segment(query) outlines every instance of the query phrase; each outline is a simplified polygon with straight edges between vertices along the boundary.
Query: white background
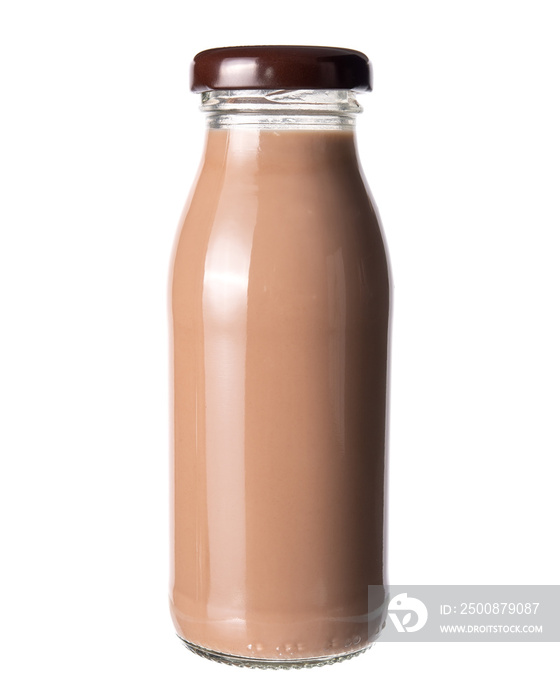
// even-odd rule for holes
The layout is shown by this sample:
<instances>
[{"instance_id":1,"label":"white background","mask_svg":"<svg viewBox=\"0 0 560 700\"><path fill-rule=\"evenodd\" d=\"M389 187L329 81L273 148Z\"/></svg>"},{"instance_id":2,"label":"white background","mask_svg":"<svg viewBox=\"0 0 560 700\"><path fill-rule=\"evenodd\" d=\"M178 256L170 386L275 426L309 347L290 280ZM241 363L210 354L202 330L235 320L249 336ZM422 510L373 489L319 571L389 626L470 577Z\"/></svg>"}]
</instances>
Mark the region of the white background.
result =
<instances>
[{"instance_id":1,"label":"white background","mask_svg":"<svg viewBox=\"0 0 560 700\"><path fill-rule=\"evenodd\" d=\"M168 526L168 359L166 295L169 258L176 225L200 157L204 129L197 98L188 92L189 62L197 51L216 46L258 43L321 44L356 48L370 55L375 71L374 93L363 97L358 129L362 162L381 213L391 254L395 284L390 500L389 573L393 583L559 583L558 532L560 349L559 317L560 139L558 8L557 2L394 0L306 3L301 0L206 2L169 1L25 2L2 2L0 14L0 430L0 644L0 694L6 698L137 698L244 697L491 698L558 697L557 644L378 644L368 654L335 667L293 672L252 671L215 665L186 652L175 637L167 608Z\"/></svg>"}]
</instances>

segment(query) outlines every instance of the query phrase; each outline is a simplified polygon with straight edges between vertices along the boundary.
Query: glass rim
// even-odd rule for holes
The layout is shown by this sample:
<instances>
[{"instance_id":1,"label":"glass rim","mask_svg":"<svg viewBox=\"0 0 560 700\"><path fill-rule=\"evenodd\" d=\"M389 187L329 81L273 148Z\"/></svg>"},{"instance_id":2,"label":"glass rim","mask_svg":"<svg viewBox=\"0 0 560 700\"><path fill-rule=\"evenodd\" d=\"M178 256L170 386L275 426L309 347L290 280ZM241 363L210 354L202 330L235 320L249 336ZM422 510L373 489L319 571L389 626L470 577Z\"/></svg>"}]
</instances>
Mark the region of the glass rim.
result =
<instances>
[{"instance_id":1,"label":"glass rim","mask_svg":"<svg viewBox=\"0 0 560 700\"><path fill-rule=\"evenodd\" d=\"M362 108L356 98L354 91L347 89L299 89L287 90L237 89L235 90L209 90L201 93L201 111L208 113L284 113L300 112L306 114L317 114L348 115L362 113Z\"/></svg>"}]
</instances>

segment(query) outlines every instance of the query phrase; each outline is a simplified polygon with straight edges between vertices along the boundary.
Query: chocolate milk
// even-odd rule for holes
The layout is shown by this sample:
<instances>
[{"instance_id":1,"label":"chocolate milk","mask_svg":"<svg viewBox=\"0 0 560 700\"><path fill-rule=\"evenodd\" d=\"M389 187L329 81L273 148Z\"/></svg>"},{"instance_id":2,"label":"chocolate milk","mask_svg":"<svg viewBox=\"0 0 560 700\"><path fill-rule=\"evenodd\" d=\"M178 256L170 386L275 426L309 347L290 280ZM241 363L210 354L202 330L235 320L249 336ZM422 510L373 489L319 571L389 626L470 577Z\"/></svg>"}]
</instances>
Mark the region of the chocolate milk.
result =
<instances>
[{"instance_id":1,"label":"chocolate milk","mask_svg":"<svg viewBox=\"0 0 560 700\"><path fill-rule=\"evenodd\" d=\"M368 585L384 583L384 492L389 284L387 259L377 217L359 168L353 130L266 130L209 128L202 166L179 229L172 274L172 308L174 412L173 538L172 545L171 612L178 635L196 649L229 657L279 662L331 658L360 651L370 645L383 621L368 602Z\"/></svg>"}]
</instances>

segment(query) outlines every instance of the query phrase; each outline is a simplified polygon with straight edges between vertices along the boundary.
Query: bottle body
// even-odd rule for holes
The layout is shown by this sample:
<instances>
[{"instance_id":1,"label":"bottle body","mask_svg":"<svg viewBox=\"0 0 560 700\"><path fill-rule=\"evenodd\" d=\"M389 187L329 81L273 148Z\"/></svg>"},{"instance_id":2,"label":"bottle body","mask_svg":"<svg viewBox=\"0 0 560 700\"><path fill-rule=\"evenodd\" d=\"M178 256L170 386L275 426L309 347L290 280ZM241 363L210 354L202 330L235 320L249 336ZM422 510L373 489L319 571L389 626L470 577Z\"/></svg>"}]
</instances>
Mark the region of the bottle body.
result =
<instances>
[{"instance_id":1,"label":"bottle body","mask_svg":"<svg viewBox=\"0 0 560 700\"><path fill-rule=\"evenodd\" d=\"M370 645L383 624L382 605L368 601L368 586L384 584L384 544L387 370L390 288L387 259L377 217L360 172L353 130L210 129L201 170L179 230L172 273L173 393L173 460L171 612L178 635L194 649L249 665L323 663L357 653Z\"/></svg>"}]
</instances>

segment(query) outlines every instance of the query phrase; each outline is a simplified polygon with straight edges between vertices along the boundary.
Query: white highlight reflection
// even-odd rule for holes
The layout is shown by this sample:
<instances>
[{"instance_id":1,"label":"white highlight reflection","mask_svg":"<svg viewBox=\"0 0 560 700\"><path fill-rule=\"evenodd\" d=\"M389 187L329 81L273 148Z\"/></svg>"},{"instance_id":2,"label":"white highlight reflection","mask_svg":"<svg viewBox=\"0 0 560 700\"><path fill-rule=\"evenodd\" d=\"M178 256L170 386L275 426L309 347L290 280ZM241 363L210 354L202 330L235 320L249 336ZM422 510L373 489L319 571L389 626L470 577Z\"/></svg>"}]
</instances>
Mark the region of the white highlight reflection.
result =
<instances>
[{"instance_id":1,"label":"white highlight reflection","mask_svg":"<svg viewBox=\"0 0 560 700\"><path fill-rule=\"evenodd\" d=\"M224 619L244 618L246 579L245 483L245 379L247 320L247 295L252 244L257 212L256 189L252 191L251 173L244 172L241 182L237 172L229 172L226 164L222 202L218 206L208 246L204 279L203 302L206 422L206 463L208 505L210 594L208 602L208 614ZM235 161L235 150L250 147L243 139L258 137L258 133L249 131L236 133L237 141L229 146L230 155Z\"/></svg>"}]
</instances>

